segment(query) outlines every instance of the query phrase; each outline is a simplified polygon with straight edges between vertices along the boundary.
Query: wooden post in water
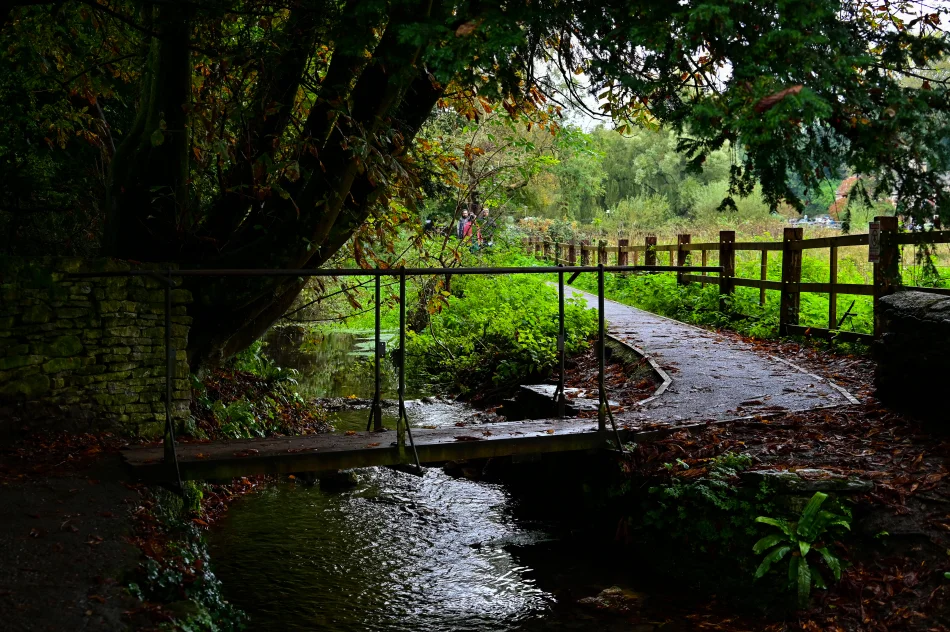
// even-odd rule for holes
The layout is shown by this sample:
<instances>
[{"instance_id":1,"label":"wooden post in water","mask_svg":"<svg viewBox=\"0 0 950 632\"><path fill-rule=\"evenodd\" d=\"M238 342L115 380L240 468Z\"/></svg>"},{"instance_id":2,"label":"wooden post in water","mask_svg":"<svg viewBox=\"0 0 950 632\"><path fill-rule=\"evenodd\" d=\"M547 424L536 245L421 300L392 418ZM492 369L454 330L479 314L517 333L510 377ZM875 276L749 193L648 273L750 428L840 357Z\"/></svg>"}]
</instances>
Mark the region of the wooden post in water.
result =
<instances>
[{"instance_id":1,"label":"wooden post in water","mask_svg":"<svg viewBox=\"0 0 950 632\"><path fill-rule=\"evenodd\" d=\"M898 227L897 216L879 216L874 218L880 227L880 244L878 261L874 263L874 336L878 339L883 333L883 322L879 302L881 298L894 292L901 284L899 246L896 242Z\"/></svg>"},{"instance_id":2,"label":"wooden post in water","mask_svg":"<svg viewBox=\"0 0 950 632\"><path fill-rule=\"evenodd\" d=\"M735 275L735 231L720 231L719 256L719 264L724 269L720 274L719 284L720 286L720 311L725 312L729 309L726 297L732 295L734 291L734 284L732 279Z\"/></svg>"},{"instance_id":3,"label":"wooden post in water","mask_svg":"<svg viewBox=\"0 0 950 632\"><path fill-rule=\"evenodd\" d=\"M623 249L627 248L629 245L629 239L618 239L617 266L627 266L629 258L629 253Z\"/></svg>"},{"instance_id":4,"label":"wooden post in water","mask_svg":"<svg viewBox=\"0 0 950 632\"><path fill-rule=\"evenodd\" d=\"M688 234L680 234L677 237L678 250L677 248L677 261L676 265L680 267L685 267L688 263L690 253L681 246L690 244L691 240L691 236ZM683 277L683 273L679 272L677 275L677 283L681 285L685 284Z\"/></svg>"},{"instance_id":5,"label":"wooden post in water","mask_svg":"<svg viewBox=\"0 0 950 632\"><path fill-rule=\"evenodd\" d=\"M779 335L788 335L788 326L799 324L800 301L800 290L802 253L801 249L794 248L794 242L803 240L803 229L799 227L785 227L783 237L782 282L779 331Z\"/></svg>"},{"instance_id":6,"label":"wooden post in water","mask_svg":"<svg viewBox=\"0 0 950 632\"><path fill-rule=\"evenodd\" d=\"M768 273L768 250L763 249L761 252L760 277L760 281L766 281ZM759 302L760 306L764 306L766 301L766 290L763 286L760 290Z\"/></svg>"},{"instance_id":7,"label":"wooden post in water","mask_svg":"<svg viewBox=\"0 0 950 632\"><path fill-rule=\"evenodd\" d=\"M838 246L831 245L829 253L829 283L830 287L829 296L829 307L828 328L832 330L837 329L837 292L836 288L838 268Z\"/></svg>"},{"instance_id":8,"label":"wooden post in water","mask_svg":"<svg viewBox=\"0 0 950 632\"><path fill-rule=\"evenodd\" d=\"M655 247L657 243L657 237L654 235L645 236L645 250L644 265L649 266L657 266L657 256Z\"/></svg>"}]
</instances>

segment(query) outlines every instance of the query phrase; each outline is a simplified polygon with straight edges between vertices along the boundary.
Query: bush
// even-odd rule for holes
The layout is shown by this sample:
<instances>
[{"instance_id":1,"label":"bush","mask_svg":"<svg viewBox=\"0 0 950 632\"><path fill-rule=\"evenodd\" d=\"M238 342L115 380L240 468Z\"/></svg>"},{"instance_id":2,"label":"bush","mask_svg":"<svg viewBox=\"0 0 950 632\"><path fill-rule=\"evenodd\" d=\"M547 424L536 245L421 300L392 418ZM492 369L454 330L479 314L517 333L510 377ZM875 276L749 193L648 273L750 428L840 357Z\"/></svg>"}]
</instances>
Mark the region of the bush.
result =
<instances>
[{"instance_id":1,"label":"bush","mask_svg":"<svg viewBox=\"0 0 950 632\"><path fill-rule=\"evenodd\" d=\"M453 294L444 297L444 307L433 315L429 329L409 336L406 350L414 361L411 366L425 379L465 392L492 384L515 383L532 376L542 376L551 370L557 362L558 303L556 290L538 276L457 276L453 281ZM585 348L597 325L596 314L579 299L568 299L565 310L565 353L576 353Z\"/></svg>"}]
</instances>

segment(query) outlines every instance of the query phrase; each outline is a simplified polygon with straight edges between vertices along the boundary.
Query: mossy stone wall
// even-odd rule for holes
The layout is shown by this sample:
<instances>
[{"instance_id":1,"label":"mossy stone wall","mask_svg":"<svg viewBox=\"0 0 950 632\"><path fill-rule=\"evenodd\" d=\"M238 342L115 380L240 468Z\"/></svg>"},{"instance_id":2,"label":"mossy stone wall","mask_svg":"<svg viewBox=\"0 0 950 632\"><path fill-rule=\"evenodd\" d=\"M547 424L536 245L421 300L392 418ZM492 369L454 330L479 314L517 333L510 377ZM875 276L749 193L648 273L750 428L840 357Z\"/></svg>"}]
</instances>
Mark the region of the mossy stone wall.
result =
<instances>
[{"instance_id":1,"label":"mossy stone wall","mask_svg":"<svg viewBox=\"0 0 950 632\"><path fill-rule=\"evenodd\" d=\"M0 258L0 435L8 436L37 429L62 428L83 431L110 430L132 435L161 436L165 420L164 286L160 280L144 277L73 278L70 273L117 272L134 269L129 263L112 259L49 258ZM172 408L175 419L183 419L188 413L190 390L185 352L191 319L187 315L187 305L193 300L189 291L174 288L172 292L172 346L177 350ZM168 270L167 265L138 265L137 269Z\"/></svg>"}]
</instances>

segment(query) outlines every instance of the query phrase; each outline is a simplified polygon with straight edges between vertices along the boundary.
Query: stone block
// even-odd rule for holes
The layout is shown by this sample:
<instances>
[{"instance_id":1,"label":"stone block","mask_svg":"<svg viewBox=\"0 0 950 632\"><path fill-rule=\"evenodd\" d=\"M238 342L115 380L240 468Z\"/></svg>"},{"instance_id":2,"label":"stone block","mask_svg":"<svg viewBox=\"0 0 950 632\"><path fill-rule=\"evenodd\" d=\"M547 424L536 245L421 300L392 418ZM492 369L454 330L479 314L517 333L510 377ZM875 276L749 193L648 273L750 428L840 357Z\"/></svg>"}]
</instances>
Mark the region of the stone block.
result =
<instances>
[{"instance_id":1,"label":"stone block","mask_svg":"<svg viewBox=\"0 0 950 632\"><path fill-rule=\"evenodd\" d=\"M30 344L16 344L18 345L9 346L4 349L4 355L10 356L17 355L25 355L29 354L30 350Z\"/></svg>"},{"instance_id":2,"label":"stone block","mask_svg":"<svg viewBox=\"0 0 950 632\"><path fill-rule=\"evenodd\" d=\"M24 309L21 314L21 322L24 323L31 324L48 323L52 315L52 311L46 304L36 304Z\"/></svg>"},{"instance_id":3,"label":"stone block","mask_svg":"<svg viewBox=\"0 0 950 632\"><path fill-rule=\"evenodd\" d=\"M45 395L50 389L51 384L50 379L47 375L41 374L35 374L21 379L4 384L0 389L0 398L11 399L19 399L29 401L34 401Z\"/></svg>"},{"instance_id":4,"label":"stone block","mask_svg":"<svg viewBox=\"0 0 950 632\"><path fill-rule=\"evenodd\" d=\"M943 390L946 386L946 376L950 374L950 297L915 291L903 291L884 297L880 301L883 336L873 344L873 352L877 361L875 376L878 397L887 405L913 411L937 419L946 418Z\"/></svg>"},{"instance_id":5,"label":"stone block","mask_svg":"<svg viewBox=\"0 0 950 632\"><path fill-rule=\"evenodd\" d=\"M98 393L93 396L94 401L100 405L110 407L125 406L131 403L138 401L138 393Z\"/></svg>"},{"instance_id":6,"label":"stone block","mask_svg":"<svg viewBox=\"0 0 950 632\"><path fill-rule=\"evenodd\" d=\"M25 366L38 364L42 363L45 358L39 355L19 355L0 358L0 371L5 371Z\"/></svg>"},{"instance_id":7,"label":"stone block","mask_svg":"<svg viewBox=\"0 0 950 632\"><path fill-rule=\"evenodd\" d=\"M75 335L62 335L44 344L33 345L36 353L53 358L72 356L80 354L84 348L83 344L79 337Z\"/></svg>"},{"instance_id":8,"label":"stone block","mask_svg":"<svg viewBox=\"0 0 950 632\"><path fill-rule=\"evenodd\" d=\"M82 368L82 358L78 357L69 357L67 358L54 358L43 364L43 371L47 373L57 373L62 371L79 369Z\"/></svg>"}]
</instances>

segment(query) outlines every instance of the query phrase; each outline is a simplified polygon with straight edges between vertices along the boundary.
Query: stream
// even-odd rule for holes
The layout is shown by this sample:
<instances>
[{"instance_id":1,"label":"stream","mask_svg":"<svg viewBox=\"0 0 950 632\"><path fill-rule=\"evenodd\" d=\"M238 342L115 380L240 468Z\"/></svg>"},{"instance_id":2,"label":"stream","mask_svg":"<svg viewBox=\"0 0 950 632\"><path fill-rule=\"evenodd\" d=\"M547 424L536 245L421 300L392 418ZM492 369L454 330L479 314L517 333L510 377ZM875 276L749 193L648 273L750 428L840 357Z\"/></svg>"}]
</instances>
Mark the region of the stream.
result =
<instances>
[{"instance_id":1,"label":"stream","mask_svg":"<svg viewBox=\"0 0 950 632\"><path fill-rule=\"evenodd\" d=\"M386 468L370 468L359 471L357 485L344 491L330 491L289 481L278 483L233 504L227 517L208 535L215 572L222 579L226 598L250 615L250 630L433 631L631 630L645 632L655 629L651 624L632 625L629 617L613 617L576 603L614 585L623 586L634 599L647 600L655 607L665 597L645 596L629 584L636 576L617 561L612 541L598 541L571 507L530 500L501 484L453 477L432 466L421 477ZM295 335L272 335L265 351L283 365L298 368L301 388L311 397L372 397L373 377L363 364L372 347L360 333L331 334L302 354ZM436 396L414 401L407 409L413 425L449 425L477 413L466 406ZM367 410L336 412L336 429L359 429L366 424ZM391 372L387 372L384 397L395 393ZM416 384L410 393L415 399L430 394ZM662 630L691 629L667 625Z\"/></svg>"}]
</instances>

